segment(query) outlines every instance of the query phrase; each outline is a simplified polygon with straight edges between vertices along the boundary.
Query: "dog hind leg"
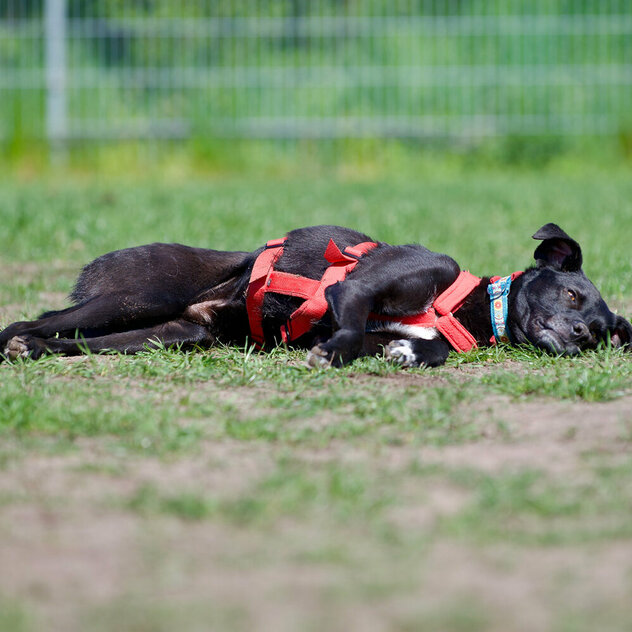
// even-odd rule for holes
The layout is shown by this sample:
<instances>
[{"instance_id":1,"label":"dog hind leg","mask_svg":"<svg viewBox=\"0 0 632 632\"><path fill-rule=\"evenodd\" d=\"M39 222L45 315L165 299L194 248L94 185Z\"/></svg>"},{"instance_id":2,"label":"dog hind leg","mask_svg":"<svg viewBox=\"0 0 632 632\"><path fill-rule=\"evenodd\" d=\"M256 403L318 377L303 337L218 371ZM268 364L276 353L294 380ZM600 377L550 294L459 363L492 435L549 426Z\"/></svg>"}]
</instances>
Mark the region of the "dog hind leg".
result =
<instances>
[{"instance_id":1,"label":"dog hind leg","mask_svg":"<svg viewBox=\"0 0 632 632\"><path fill-rule=\"evenodd\" d=\"M205 326L181 319L150 327L88 338L44 338L27 335L15 336L8 341L3 352L8 359L13 360L19 357L36 359L46 354L79 355L87 352L96 353L103 351L116 351L127 354L133 354L151 348L167 347L178 345L189 347L196 345L207 347L214 343L215 339Z\"/></svg>"},{"instance_id":2,"label":"dog hind leg","mask_svg":"<svg viewBox=\"0 0 632 632\"><path fill-rule=\"evenodd\" d=\"M0 351L8 341L16 336L27 335L46 339L58 335L62 337L74 336L75 332L84 333L91 330L112 331L132 328L134 323L149 323L159 321L168 321L181 313L181 306L157 301L152 304L151 300L123 295L105 295L90 299L83 303L55 312L47 312L37 320L13 323L0 333Z\"/></svg>"}]
</instances>

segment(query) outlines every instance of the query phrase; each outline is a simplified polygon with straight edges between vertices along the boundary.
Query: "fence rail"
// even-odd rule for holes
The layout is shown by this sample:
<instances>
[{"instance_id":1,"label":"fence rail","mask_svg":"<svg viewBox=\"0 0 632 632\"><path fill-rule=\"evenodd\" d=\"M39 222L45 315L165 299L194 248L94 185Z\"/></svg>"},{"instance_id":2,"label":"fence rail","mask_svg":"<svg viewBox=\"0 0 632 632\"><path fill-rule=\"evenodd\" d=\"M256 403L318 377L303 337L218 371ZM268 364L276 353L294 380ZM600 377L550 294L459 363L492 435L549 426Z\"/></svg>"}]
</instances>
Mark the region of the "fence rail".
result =
<instances>
[{"instance_id":1,"label":"fence rail","mask_svg":"<svg viewBox=\"0 0 632 632\"><path fill-rule=\"evenodd\" d=\"M257 0L129 1L101 0L5 0L0 3L0 138L24 137L48 139L54 142L125 138L177 138L186 136L279 138L428 137L475 139L503 135L608 135L632 128L632 3L626 0L509 0L503 3L478 0Z\"/></svg>"}]
</instances>

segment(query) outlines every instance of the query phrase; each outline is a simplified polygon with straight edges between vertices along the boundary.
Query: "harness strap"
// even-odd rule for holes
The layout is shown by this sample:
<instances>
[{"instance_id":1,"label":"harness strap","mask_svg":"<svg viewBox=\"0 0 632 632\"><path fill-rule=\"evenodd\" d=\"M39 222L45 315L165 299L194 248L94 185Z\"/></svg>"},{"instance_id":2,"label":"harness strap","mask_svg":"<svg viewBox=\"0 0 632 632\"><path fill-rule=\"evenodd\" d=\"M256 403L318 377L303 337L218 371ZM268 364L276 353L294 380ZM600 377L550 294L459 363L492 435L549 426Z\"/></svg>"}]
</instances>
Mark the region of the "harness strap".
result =
<instances>
[{"instance_id":1,"label":"harness strap","mask_svg":"<svg viewBox=\"0 0 632 632\"><path fill-rule=\"evenodd\" d=\"M456 351L461 352L466 352L478 347L476 340L468 330L450 313L438 318L435 325L438 331L443 335Z\"/></svg>"},{"instance_id":2,"label":"harness strap","mask_svg":"<svg viewBox=\"0 0 632 632\"><path fill-rule=\"evenodd\" d=\"M314 295L318 289L320 281L313 279L279 271L273 270L270 275L266 287L266 292L275 292L305 299L308 299Z\"/></svg>"},{"instance_id":3,"label":"harness strap","mask_svg":"<svg viewBox=\"0 0 632 632\"><path fill-rule=\"evenodd\" d=\"M246 304L249 321L251 336L254 342L257 347L263 345L264 339L262 324L262 316L261 309L267 286L268 281L273 269L274 265L283 252L283 248L286 238L268 241L265 248L255 261L251 275L246 298Z\"/></svg>"},{"instance_id":4,"label":"harness strap","mask_svg":"<svg viewBox=\"0 0 632 632\"><path fill-rule=\"evenodd\" d=\"M304 301L292 314L281 331L281 335L283 342L294 340L308 332L314 323L324 316L328 309L328 305L325 295L325 290L330 286L345 279L348 274L354 269L358 262L359 258L378 245L374 242L363 242L353 247L348 247L341 251L331 238L324 254L326 260L332 265L327 267L313 294Z\"/></svg>"},{"instance_id":5,"label":"harness strap","mask_svg":"<svg viewBox=\"0 0 632 632\"><path fill-rule=\"evenodd\" d=\"M306 299L293 313L281 329L281 337L284 342L295 340L309 331L314 323L326 314L328 306L325 296L326 288L345 278L357 264L359 259L369 251L377 246L377 242L363 242L352 247L348 247L341 251L331 238L323 255L329 263L320 281L280 271L274 270L274 266L283 252L283 246L287 238L269 241L265 248L255 261L251 275L246 299L246 303L252 339L258 349L264 345L264 336L262 322L262 304L267 291Z\"/></svg>"},{"instance_id":6,"label":"harness strap","mask_svg":"<svg viewBox=\"0 0 632 632\"><path fill-rule=\"evenodd\" d=\"M513 281L524 273L523 271L516 271L510 275L511 282L514 282ZM491 277L490 278L490 283L493 283L498 281L506 277L497 276L493 276Z\"/></svg>"},{"instance_id":7,"label":"harness strap","mask_svg":"<svg viewBox=\"0 0 632 632\"><path fill-rule=\"evenodd\" d=\"M480 283L482 279L462 270L453 284L434 301L433 307L440 315L435 325L453 347L460 352L465 352L478 347L476 340L472 335L456 318L453 314L460 308L465 300Z\"/></svg>"},{"instance_id":8,"label":"harness strap","mask_svg":"<svg viewBox=\"0 0 632 632\"><path fill-rule=\"evenodd\" d=\"M475 339L453 314L461 307L465 299L481 282L481 278L477 277L466 271L461 271L456 280L441 294L435 300L432 306L426 311L416 315L404 317L398 316L386 316L374 314L370 314L369 318L373 320L383 320L399 322L403 324L437 328L455 350L461 352L465 352L478 347Z\"/></svg>"},{"instance_id":9,"label":"harness strap","mask_svg":"<svg viewBox=\"0 0 632 632\"><path fill-rule=\"evenodd\" d=\"M455 281L441 294L434 301L433 306L438 313L443 316L457 311L462 305L465 299L481 282L481 278L475 276L467 271L461 271Z\"/></svg>"}]
</instances>

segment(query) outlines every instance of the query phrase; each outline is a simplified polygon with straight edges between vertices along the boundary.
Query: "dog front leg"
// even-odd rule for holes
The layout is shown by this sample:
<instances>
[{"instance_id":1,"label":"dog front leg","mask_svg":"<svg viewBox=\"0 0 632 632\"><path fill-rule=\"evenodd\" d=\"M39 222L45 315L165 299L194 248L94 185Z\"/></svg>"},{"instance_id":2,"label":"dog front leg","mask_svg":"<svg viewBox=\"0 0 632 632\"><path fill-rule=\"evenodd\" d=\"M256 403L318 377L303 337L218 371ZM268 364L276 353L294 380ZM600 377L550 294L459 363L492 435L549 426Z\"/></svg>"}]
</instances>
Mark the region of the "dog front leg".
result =
<instances>
[{"instance_id":1,"label":"dog front leg","mask_svg":"<svg viewBox=\"0 0 632 632\"><path fill-rule=\"evenodd\" d=\"M445 363L450 351L449 345L443 339L435 339L429 340L417 338L411 339L400 339L394 340L384 347L384 355L386 360L405 367L414 367L418 366L433 367L439 366Z\"/></svg>"},{"instance_id":2,"label":"dog front leg","mask_svg":"<svg viewBox=\"0 0 632 632\"><path fill-rule=\"evenodd\" d=\"M355 281L347 281L337 283L326 290L325 294L333 320L335 332L330 339L313 347L308 354L307 359L308 364L315 367L324 366L340 366L350 362L361 354L363 347L365 330L367 318L373 303L373 293L362 284Z\"/></svg>"},{"instance_id":3,"label":"dog front leg","mask_svg":"<svg viewBox=\"0 0 632 632\"><path fill-rule=\"evenodd\" d=\"M366 333L362 352L362 356L384 356L386 360L404 367L413 367L420 366L435 367L444 364L450 352L450 346L443 340L438 338L430 340L417 338L402 339L401 332L394 332L381 331Z\"/></svg>"}]
</instances>

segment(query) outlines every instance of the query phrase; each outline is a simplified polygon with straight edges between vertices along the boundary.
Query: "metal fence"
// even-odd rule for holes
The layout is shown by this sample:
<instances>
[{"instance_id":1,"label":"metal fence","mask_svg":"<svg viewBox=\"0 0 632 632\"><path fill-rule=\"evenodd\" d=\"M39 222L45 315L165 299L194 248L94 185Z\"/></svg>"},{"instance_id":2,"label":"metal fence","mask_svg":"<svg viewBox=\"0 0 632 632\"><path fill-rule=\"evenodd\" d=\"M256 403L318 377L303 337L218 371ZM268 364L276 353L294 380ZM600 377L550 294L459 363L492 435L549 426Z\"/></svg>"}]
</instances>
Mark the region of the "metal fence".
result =
<instances>
[{"instance_id":1,"label":"metal fence","mask_svg":"<svg viewBox=\"0 0 632 632\"><path fill-rule=\"evenodd\" d=\"M257 138L339 138L378 137L475 139L503 135L610 135L632 127L632 1L626 0L245 0L0 0L0 137L4 139L47 139L55 141L132 138L228 137Z\"/></svg>"}]
</instances>

